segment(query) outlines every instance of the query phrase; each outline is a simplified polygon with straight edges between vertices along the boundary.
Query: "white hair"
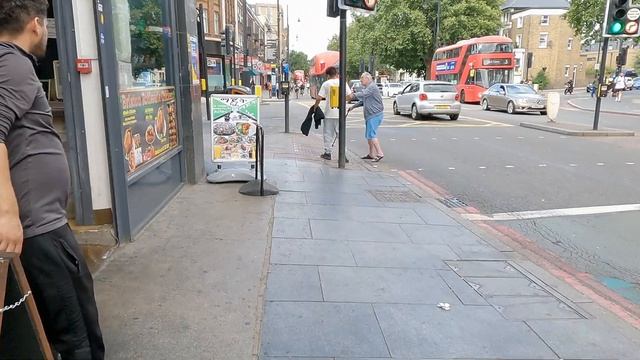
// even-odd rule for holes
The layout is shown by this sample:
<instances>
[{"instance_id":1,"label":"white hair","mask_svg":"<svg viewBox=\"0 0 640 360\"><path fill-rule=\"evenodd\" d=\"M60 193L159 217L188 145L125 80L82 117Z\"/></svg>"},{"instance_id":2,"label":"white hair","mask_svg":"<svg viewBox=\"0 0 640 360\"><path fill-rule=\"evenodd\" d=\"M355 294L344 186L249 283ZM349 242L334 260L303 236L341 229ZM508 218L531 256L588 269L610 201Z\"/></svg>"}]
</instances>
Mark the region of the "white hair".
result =
<instances>
[{"instance_id":1,"label":"white hair","mask_svg":"<svg viewBox=\"0 0 640 360\"><path fill-rule=\"evenodd\" d=\"M372 75L368 72L364 72L364 74L363 72L360 78L362 79L364 78L368 80L373 81L373 79Z\"/></svg>"}]
</instances>

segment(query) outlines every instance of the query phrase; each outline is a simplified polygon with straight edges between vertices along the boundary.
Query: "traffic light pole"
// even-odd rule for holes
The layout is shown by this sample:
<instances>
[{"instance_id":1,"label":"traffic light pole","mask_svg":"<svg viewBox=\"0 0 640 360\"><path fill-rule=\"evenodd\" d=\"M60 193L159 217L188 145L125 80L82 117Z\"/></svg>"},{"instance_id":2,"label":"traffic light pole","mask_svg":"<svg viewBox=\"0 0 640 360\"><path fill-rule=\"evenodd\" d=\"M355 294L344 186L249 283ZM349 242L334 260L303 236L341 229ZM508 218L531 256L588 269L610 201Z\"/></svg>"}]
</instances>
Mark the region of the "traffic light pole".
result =
<instances>
[{"instance_id":1,"label":"traffic light pole","mask_svg":"<svg viewBox=\"0 0 640 360\"><path fill-rule=\"evenodd\" d=\"M598 85L596 102L594 115L594 119L593 130L598 130L599 120L602 100L601 91L603 83L604 83L606 67L606 63L609 41L609 37L604 37L602 45L602 52L600 61L600 65L598 77Z\"/></svg>"},{"instance_id":2,"label":"traffic light pole","mask_svg":"<svg viewBox=\"0 0 640 360\"><path fill-rule=\"evenodd\" d=\"M339 69L340 73L339 84L339 150L338 152L339 158L338 162L339 168L344 169L346 166L346 96L345 98L346 90L346 72L347 42L347 19L346 10L340 9L340 50Z\"/></svg>"}]
</instances>

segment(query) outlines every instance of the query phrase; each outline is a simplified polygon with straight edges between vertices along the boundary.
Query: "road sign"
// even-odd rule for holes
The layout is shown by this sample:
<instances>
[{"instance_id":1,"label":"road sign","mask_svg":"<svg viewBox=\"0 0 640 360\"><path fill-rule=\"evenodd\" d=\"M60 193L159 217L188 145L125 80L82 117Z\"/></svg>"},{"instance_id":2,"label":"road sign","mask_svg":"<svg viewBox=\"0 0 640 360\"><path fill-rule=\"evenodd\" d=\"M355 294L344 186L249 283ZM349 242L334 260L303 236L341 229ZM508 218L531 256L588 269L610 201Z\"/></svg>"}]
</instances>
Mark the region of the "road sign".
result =
<instances>
[{"instance_id":1,"label":"road sign","mask_svg":"<svg viewBox=\"0 0 640 360\"><path fill-rule=\"evenodd\" d=\"M347 10L357 10L363 12L374 12L378 3L378 0L339 0L338 4L340 9Z\"/></svg>"},{"instance_id":2,"label":"road sign","mask_svg":"<svg viewBox=\"0 0 640 360\"><path fill-rule=\"evenodd\" d=\"M640 5L630 0L608 0L607 3L605 15L605 23L603 29L603 37L636 37L640 36L640 25L639 21L640 17Z\"/></svg>"}]
</instances>

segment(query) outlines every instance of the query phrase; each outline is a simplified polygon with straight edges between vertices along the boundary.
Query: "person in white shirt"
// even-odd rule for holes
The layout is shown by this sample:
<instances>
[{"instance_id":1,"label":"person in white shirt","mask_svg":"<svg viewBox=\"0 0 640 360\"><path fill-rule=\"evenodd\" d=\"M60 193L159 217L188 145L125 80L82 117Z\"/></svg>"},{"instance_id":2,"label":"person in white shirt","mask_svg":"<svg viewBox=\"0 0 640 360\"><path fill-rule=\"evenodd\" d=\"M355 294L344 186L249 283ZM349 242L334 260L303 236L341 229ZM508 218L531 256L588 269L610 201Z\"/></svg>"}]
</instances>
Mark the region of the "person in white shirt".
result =
<instances>
[{"instance_id":1,"label":"person in white shirt","mask_svg":"<svg viewBox=\"0 0 640 360\"><path fill-rule=\"evenodd\" d=\"M614 91L616 94L616 102L621 102L622 94L626 86L625 82L625 78L623 74L619 73L615 79L614 82Z\"/></svg>"},{"instance_id":2,"label":"person in white shirt","mask_svg":"<svg viewBox=\"0 0 640 360\"><path fill-rule=\"evenodd\" d=\"M318 93L314 107L318 107L321 101L326 100L324 112L325 118L323 122L324 153L320 157L326 160L331 160L332 149L338 134L339 114L339 108L331 108L329 99L331 86L339 87L339 77L338 70L334 67L328 67L325 72L328 78L322 85ZM346 95L350 96L352 92L347 85L346 90Z\"/></svg>"}]
</instances>

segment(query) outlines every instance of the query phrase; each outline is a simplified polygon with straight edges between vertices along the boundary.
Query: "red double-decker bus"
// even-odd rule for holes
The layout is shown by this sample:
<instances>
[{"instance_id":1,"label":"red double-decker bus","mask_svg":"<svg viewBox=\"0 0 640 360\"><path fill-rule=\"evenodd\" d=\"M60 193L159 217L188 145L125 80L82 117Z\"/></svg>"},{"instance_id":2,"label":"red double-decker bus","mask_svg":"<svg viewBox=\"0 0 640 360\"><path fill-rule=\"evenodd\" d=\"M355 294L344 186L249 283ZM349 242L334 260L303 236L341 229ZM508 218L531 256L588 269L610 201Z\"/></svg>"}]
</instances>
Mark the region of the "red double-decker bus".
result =
<instances>
[{"instance_id":1,"label":"red double-decker bus","mask_svg":"<svg viewBox=\"0 0 640 360\"><path fill-rule=\"evenodd\" d=\"M328 67L333 66L339 69L339 52L333 51L328 51L316 55L312 58L309 73L309 78L310 94L312 98L315 98L319 89L324 81L327 80L325 72Z\"/></svg>"},{"instance_id":2,"label":"red double-decker bus","mask_svg":"<svg viewBox=\"0 0 640 360\"><path fill-rule=\"evenodd\" d=\"M479 103L483 92L496 83L509 83L513 81L513 72L515 65L515 60L513 50L513 43L510 38L499 36L485 36L461 41L453 45L440 48L435 52L431 66L431 79L450 82L456 84L460 97L461 102Z\"/></svg>"}]
</instances>

